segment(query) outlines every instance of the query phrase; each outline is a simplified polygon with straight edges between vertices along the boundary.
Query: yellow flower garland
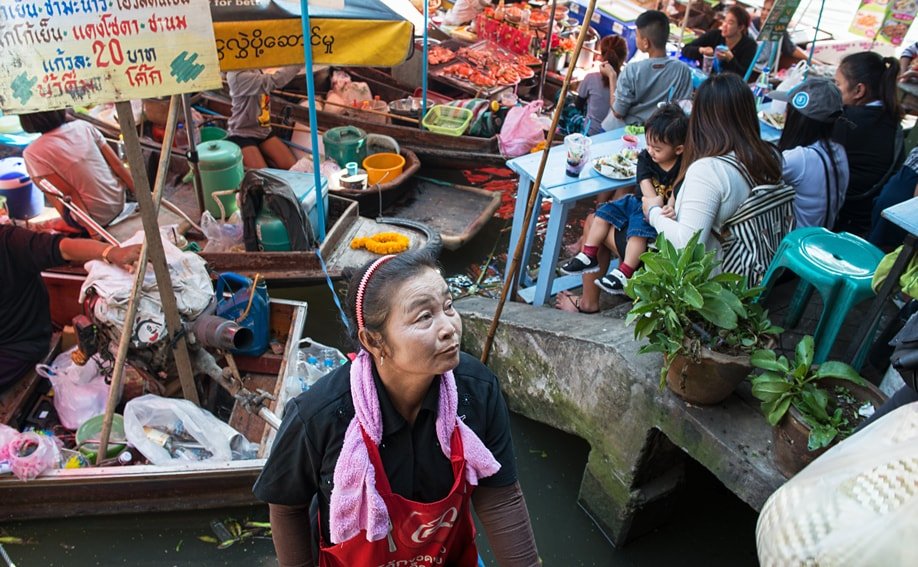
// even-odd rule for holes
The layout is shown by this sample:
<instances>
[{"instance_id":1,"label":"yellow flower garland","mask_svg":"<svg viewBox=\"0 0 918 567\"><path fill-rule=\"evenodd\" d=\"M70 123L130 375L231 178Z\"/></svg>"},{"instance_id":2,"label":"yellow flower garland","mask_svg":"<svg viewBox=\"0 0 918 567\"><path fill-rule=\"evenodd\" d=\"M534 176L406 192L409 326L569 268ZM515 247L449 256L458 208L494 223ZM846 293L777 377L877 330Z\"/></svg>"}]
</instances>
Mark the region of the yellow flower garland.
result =
<instances>
[{"instance_id":1,"label":"yellow flower garland","mask_svg":"<svg viewBox=\"0 0 918 567\"><path fill-rule=\"evenodd\" d=\"M382 255L399 253L408 249L410 245L410 241L408 237L395 232L382 232L366 237L358 237L353 239L350 244L351 249L358 249L363 248L372 253Z\"/></svg>"}]
</instances>

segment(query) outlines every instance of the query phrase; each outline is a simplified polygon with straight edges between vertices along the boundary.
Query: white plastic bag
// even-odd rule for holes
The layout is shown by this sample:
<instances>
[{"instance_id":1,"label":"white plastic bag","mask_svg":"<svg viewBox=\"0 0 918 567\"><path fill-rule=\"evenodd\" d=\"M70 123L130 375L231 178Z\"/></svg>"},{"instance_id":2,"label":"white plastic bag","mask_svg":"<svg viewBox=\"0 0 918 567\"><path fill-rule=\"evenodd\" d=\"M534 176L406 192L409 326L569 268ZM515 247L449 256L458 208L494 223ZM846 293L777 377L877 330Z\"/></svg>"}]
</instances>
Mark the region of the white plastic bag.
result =
<instances>
[{"instance_id":1,"label":"white plastic bag","mask_svg":"<svg viewBox=\"0 0 918 567\"><path fill-rule=\"evenodd\" d=\"M205 211L201 218L201 226L207 239L203 252L225 252L244 251L243 232L243 224L239 212L235 212L224 222L216 220L209 212Z\"/></svg>"},{"instance_id":2,"label":"white plastic bag","mask_svg":"<svg viewBox=\"0 0 918 567\"><path fill-rule=\"evenodd\" d=\"M85 421L97 415L104 413L110 388L102 375L94 357L89 360L86 365L81 367L72 362L71 355L75 347L57 356L51 365L37 365L36 370L40 375L50 380L54 389L53 403L61 424L68 429L75 430Z\"/></svg>"},{"instance_id":3,"label":"white plastic bag","mask_svg":"<svg viewBox=\"0 0 918 567\"><path fill-rule=\"evenodd\" d=\"M784 80L778 86L775 90L783 92L788 92L802 82L806 78L808 66L806 61L804 60L799 62L787 70ZM774 100L771 107L771 112L782 114L786 107L786 102Z\"/></svg>"},{"instance_id":4,"label":"white plastic bag","mask_svg":"<svg viewBox=\"0 0 918 567\"><path fill-rule=\"evenodd\" d=\"M129 401L124 409L124 425L126 440L135 447L153 464L161 465L203 461L229 461L235 459L256 458L257 445L248 441L241 434L209 412L186 400L160 397L153 394L148 394ZM201 453L175 450L181 444L180 437L190 437L211 456L200 459ZM157 433L149 437L145 427L163 432L170 437L169 441ZM154 442L157 435L163 442Z\"/></svg>"}]
</instances>

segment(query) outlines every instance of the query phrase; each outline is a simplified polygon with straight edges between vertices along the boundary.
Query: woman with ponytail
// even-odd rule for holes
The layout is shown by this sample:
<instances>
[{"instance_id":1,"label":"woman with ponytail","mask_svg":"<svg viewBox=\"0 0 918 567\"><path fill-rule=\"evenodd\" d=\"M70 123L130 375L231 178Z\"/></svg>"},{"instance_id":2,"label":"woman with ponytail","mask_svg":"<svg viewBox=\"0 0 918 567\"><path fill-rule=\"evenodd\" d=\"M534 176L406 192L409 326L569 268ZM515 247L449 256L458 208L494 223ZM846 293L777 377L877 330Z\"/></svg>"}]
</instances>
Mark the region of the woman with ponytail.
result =
<instances>
[{"instance_id":1,"label":"woman with ponytail","mask_svg":"<svg viewBox=\"0 0 918 567\"><path fill-rule=\"evenodd\" d=\"M577 108L585 113L586 118L590 121L590 126L587 134L591 136L602 132L602 122L608 114L611 108L611 96L614 96L618 76L627 57L628 51L627 43L621 36L611 35L603 38L599 44L601 56L601 66L599 71L587 74L581 82L578 89Z\"/></svg>"},{"instance_id":2,"label":"woman with ponytail","mask_svg":"<svg viewBox=\"0 0 918 567\"><path fill-rule=\"evenodd\" d=\"M359 353L353 361L333 371L288 404L269 457L254 489L255 496L268 503L275 547L281 567L320 565L324 567L422 564L476 567L478 563L471 506L481 521L499 566L527 567L540 565L525 501L517 477L507 408L496 377L475 358L460 352L461 321L434 258L425 251L412 251L371 261L352 277L345 300L352 338Z\"/></svg>"},{"instance_id":3,"label":"woman with ponytail","mask_svg":"<svg viewBox=\"0 0 918 567\"><path fill-rule=\"evenodd\" d=\"M899 62L891 57L884 58L874 52L860 52L845 57L837 69L835 79L845 106L843 117L836 125L834 139L845 148L850 170L850 177L844 203L835 225L835 231L846 231L865 237L870 229L873 200L902 160L901 130L899 124L903 114L897 98L896 82L899 71Z\"/></svg>"}]
</instances>

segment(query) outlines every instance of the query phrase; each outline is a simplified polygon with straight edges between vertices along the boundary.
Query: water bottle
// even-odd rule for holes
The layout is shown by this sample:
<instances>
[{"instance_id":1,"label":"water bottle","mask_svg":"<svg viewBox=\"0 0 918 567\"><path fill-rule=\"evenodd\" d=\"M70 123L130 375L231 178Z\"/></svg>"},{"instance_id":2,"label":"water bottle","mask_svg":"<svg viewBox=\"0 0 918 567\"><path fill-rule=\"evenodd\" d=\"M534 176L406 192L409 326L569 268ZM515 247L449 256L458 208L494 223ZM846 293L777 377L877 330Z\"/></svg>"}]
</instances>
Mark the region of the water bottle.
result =
<instances>
[{"instance_id":1,"label":"water bottle","mask_svg":"<svg viewBox=\"0 0 918 567\"><path fill-rule=\"evenodd\" d=\"M757 110L761 110L766 96L770 92L769 71L769 67L765 66L763 70L754 86L753 91Z\"/></svg>"},{"instance_id":2,"label":"water bottle","mask_svg":"<svg viewBox=\"0 0 918 567\"><path fill-rule=\"evenodd\" d=\"M338 358L337 354L334 349L328 348L322 349L323 372L326 373L330 372L338 366Z\"/></svg>"}]
</instances>

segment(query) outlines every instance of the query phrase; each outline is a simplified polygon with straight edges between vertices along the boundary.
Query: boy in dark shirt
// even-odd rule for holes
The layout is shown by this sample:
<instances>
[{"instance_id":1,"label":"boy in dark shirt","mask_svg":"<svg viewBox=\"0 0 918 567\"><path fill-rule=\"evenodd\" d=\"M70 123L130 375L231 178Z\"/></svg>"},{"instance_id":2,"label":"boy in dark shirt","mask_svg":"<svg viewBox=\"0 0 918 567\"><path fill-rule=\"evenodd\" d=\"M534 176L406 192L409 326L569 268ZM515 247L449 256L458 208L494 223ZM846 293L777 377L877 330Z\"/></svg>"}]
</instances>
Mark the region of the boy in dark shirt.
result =
<instances>
[{"instance_id":1,"label":"boy in dark shirt","mask_svg":"<svg viewBox=\"0 0 918 567\"><path fill-rule=\"evenodd\" d=\"M688 120L682 109L674 104L668 104L657 110L647 121L645 125L647 148L638 155L636 173L637 186L634 194L615 201L604 203L597 208L595 217L580 253L562 266L560 271L570 274L595 272L600 267L597 258L599 246L604 243L611 249L618 251L622 258L618 268L596 281L597 286L608 293L621 294L627 281L640 264L640 255L647 250L648 240L656 237L656 232L644 218L641 197L663 196L668 200L663 210L664 215L674 219L675 190L673 186L681 165L681 157L687 132ZM623 231L627 240L620 238Z\"/></svg>"},{"instance_id":2,"label":"boy in dark shirt","mask_svg":"<svg viewBox=\"0 0 918 567\"><path fill-rule=\"evenodd\" d=\"M48 353L52 331L48 294L40 275L42 270L71 262L80 263L95 259L126 267L132 266L139 258L140 246L136 245L122 248L93 240L64 238L60 235L45 234L7 225L0 225L0 393L23 376Z\"/></svg>"}]
</instances>

